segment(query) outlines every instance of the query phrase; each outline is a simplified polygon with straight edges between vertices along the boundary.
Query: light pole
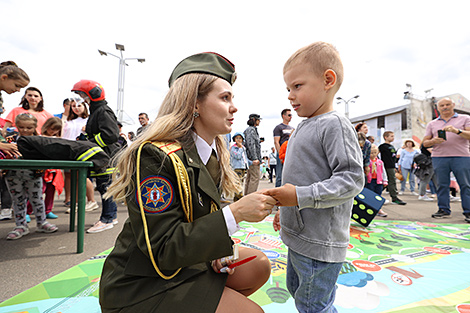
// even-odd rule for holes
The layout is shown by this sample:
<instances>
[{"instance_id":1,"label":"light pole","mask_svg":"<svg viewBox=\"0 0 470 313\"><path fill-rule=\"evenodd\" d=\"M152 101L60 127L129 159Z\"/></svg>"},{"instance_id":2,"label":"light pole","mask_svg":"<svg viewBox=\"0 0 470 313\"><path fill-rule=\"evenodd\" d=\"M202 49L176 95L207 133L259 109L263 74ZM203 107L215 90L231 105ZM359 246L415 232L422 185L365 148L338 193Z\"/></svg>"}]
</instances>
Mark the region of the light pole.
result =
<instances>
[{"instance_id":1,"label":"light pole","mask_svg":"<svg viewBox=\"0 0 470 313\"><path fill-rule=\"evenodd\" d=\"M341 102L341 101L345 103L345 115L349 120L349 102L354 103L355 101L359 96L358 94L350 99L346 101L346 100L340 97L335 98L339 101L336 103L340 104Z\"/></svg>"},{"instance_id":2,"label":"light pole","mask_svg":"<svg viewBox=\"0 0 470 313\"><path fill-rule=\"evenodd\" d=\"M126 61L129 60L136 60L141 63L145 62L145 59L141 58L123 58L124 45L119 44L115 44L116 49L120 51L120 57L111 53L102 51L98 49L100 55L108 56L108 54L115 57L119 59L119 66L118 89L117 112L117 118L119 122L123 123L123 110L124 90L125 70L125 66L127 66Z\"/></svg>"}]
</instances>

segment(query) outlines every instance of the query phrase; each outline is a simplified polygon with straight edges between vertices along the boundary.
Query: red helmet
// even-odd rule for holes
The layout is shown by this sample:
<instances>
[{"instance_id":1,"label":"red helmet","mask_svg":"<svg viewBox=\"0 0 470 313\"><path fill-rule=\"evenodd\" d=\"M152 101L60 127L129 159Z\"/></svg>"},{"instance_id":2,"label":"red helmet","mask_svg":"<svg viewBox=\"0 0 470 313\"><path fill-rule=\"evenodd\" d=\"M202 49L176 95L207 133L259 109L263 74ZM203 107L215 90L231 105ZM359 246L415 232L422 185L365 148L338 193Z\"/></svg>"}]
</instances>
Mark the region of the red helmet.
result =
<instances>
[{"instance_id":1,"label":"red helmet","mask_svg":"<svg viewBox=\"0 0 470 313\"><path fill-rule=\"evenodd\" d=\"M105 92L102 86L98 83L94 81L90 80L81 80L74 85L72 90L73 92L80 91L86 93L88 97L89 97L91 101L97 101L104 100L105 98Z\"/></svg>"}]
</instances>

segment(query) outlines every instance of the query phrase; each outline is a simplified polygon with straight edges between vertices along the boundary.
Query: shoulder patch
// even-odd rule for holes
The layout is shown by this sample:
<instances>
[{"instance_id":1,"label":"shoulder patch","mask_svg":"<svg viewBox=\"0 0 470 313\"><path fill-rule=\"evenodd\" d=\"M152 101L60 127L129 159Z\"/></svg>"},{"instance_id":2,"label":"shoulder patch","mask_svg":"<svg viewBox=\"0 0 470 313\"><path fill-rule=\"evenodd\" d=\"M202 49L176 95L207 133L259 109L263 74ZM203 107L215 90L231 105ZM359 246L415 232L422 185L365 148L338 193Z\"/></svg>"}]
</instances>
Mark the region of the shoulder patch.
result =
<instances>
[{"instance_id":1,"label":"shoulder patch","mask_svg":"<svg viewBox=\"0 0 470 313\"><path fill-rule=\"evenodd\" d=\"M174 194L173 187L171 183L167 178L160 176L148 176L140 182L141 199L138 198L138 193L136 190L136 198L138 203L141 202L146 213L155 214L164 212L171 204L173 200Z\"/></svg>"},{"instance_id":2,"label":"shoulder patch","mask_svg":"<svg viewBox=\"0 0 470 313\"><path fill-rule=\"evenodd\" d=\"M181 149L181 145L179 143L175 142L168 143L166 142L152 142L152 144L160 149L169 155Z\"/></svg>"}]
</instances>

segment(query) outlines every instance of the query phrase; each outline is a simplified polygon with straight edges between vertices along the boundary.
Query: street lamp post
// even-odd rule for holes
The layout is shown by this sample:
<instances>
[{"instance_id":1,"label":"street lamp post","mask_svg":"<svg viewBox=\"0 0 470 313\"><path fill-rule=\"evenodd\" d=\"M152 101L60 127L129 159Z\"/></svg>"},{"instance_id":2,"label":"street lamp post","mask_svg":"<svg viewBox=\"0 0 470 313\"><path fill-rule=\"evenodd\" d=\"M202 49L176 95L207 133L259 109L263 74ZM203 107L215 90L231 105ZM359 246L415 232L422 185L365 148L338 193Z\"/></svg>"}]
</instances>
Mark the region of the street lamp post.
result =
<instances>
[{"instance_id":1,"label":"street lamp post","mask_svg":"<svg viewBox=\"0 0 470 313\"><path fill-rule=\"evenodd\" d=\"M358 94L350 99L346 101L346 100L340 97L335 98L339 101L336 103L340 104L341 102L341 101L345 103L345 115L349 120L349 102L354 103L355 101L359 96Z\"/></svg>"},{"instance_id":2,"label":"street lamp post","mask_svg":"<svg viewBox=\"0 0 470 313\"><path fill-rule=\"evenodd\" d=\"M123 58L124 45L119 44L115 44L116 49L120 51L120 56L115 55L111 53L102 51L98 49L100 55L108 56L108 54L115 57L119 59L118 91L117 104L117 118L119 122L123 123L123 118L124 90L125 68L128 64L125 62L128 60L136 60L141 63L145 62L144 58Z\"/></svg>"}]
</instances>

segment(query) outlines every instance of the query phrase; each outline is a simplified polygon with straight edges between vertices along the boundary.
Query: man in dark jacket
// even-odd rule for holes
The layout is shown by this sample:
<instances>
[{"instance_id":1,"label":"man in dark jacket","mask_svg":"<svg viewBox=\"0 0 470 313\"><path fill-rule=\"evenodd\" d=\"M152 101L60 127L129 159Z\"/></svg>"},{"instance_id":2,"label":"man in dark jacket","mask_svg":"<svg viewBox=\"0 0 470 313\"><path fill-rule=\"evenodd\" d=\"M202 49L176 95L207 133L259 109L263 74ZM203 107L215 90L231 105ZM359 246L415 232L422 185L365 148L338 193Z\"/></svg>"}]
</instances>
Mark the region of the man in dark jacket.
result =
<instances>
[{"instance_id":1,"label":"man in dark jacket","mask_svg":"<svg viewBox=\"0 0 470 313\"><path fill-rule=\"evenodd\" d=\"M82 80L74 85L72 91L78 94L88 103L90 110L90 114L86 126L86 133L88 140L98 145L107 153L109 157L113 157L118 151L120 147L118 142L119 132L116 116L105 100L105 93L103 88L99 83L89 80ZM96 174L96 185L102 200L102 212L99 221L94 224L94 226L88 229L86 233L95 233L110 229L117 223L117 206L112 198L104 199L103 197L112 181L111 180L112 168L109 168L103 172Z\"/></svg>"}]
</instances>

